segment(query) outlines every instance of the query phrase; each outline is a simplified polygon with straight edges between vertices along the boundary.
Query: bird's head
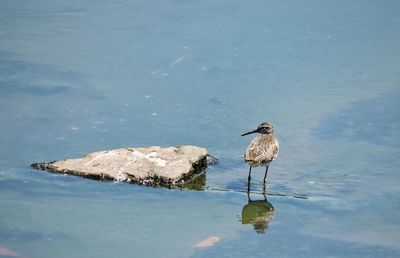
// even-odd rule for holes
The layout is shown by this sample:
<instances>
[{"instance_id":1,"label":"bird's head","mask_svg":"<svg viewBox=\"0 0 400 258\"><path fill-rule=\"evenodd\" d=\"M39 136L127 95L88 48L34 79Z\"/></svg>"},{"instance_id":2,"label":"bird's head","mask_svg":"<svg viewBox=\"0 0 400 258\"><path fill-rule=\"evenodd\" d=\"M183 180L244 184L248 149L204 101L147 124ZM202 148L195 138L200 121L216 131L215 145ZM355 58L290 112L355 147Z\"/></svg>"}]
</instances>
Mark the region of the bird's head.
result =
<instances>
[{"instance_id":1,"label":"bird's head","mask_svg":"<svg viewBox=\"0 0 400 258\"><path fill-rule=\"evenodd\" d=\"M258 133L272 135L274 131L273 126L273 125L267 122L262 122L257 128L257 129L250 131L241 135L242 136L248 135L249 134Z\"/></svg>"}]
</instances>

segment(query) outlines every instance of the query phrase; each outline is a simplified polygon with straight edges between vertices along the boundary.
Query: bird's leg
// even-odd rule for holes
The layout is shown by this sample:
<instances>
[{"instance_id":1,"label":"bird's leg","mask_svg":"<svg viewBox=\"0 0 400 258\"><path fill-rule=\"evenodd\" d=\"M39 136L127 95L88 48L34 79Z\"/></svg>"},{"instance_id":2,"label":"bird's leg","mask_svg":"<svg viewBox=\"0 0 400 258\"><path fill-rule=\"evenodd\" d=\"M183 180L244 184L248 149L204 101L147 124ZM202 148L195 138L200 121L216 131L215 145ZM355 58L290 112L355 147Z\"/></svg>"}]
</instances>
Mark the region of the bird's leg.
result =
<instances>
[{"instance_id":1,"label":"bird's leg","mask_svg":"<svg viewBox=\"0 0 400 258\"><path fill-rule=\"evenodd\" d=\"M265 180L263 186L263 191L264 199L266 199L266 195L265 197L266 191L266 189Z\"/></svg>"},{"instance_id":2,"label":"bird's leg","mask_svg":"<svg viewBox=\"0 0 400 258\"><path fill-rule=\"evenodd\" d=\"M269 166L266 166L266 169L263 181L264 186L265 188L266 180L266 179L268 171Z\"/></svg>"},{"instance_id":3,"label":"bird's leg","mask_svg":"<svg viewBox=\"0 0 400 258\"><path fill-rule=\"evenodd\" d=\"M248 179L248 194L250 191L250 187L251 173L252 166L250 164Z\"/></svg>"}]
</instances>

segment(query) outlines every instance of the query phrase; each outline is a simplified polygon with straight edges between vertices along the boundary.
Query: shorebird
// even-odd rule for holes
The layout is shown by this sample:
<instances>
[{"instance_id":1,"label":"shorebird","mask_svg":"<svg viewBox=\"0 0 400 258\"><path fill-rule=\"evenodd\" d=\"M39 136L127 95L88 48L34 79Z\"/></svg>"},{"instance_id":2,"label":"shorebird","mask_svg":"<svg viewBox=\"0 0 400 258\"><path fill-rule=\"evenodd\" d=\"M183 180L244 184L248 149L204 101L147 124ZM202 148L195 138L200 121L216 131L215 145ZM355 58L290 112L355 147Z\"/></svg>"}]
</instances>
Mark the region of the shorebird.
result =
<instances>
[{"instance_id":1,"label":"shorebird","mask_svg":"<svg viewBox=\"0 0 400 258\"><path fill-rule=\"evenodd\" d=\"M244 161L250 165L248 179L248 192L250 189L251 171L252 167L263 166L267 167L266 168L263 182L264 184L264 192L265 190L265 183L270 163L278 156L279 149L279 145L277 140L274 136L274 129L271 123L266 122L262 122L256 129L240 135L243 136L255 133L260 133L261 135L257 137L251 142L246 151L244 155Z\"/></svg>"}]
</instances>

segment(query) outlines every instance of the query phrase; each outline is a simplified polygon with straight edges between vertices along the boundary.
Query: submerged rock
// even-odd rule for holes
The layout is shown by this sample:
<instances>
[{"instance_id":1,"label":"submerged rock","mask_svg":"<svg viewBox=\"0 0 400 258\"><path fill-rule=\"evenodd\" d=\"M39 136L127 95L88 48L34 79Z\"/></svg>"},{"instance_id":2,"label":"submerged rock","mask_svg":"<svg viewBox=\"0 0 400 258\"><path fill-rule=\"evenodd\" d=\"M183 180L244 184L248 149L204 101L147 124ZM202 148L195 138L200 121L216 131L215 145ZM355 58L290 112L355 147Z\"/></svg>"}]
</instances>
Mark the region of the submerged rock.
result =
<instances>
[{"instance_id":1,"label":"submerged rock","mask_svg":"<svg viewBox=\"0 0 400 258\"><path fill-rule=\"evenodd\" d=\"M71 174L101 180L110 180L123 181L148 185L162 185L166 186L183 185L192 179L203 173L207 166L207 149L194 146L186 146L162 148L157 146L144 148L133 148L131 147L90 153L83 157L75 159L70 159L59 161L36 163L30 165L34 168L56 173Z\"/></svg>"}]
</instances>

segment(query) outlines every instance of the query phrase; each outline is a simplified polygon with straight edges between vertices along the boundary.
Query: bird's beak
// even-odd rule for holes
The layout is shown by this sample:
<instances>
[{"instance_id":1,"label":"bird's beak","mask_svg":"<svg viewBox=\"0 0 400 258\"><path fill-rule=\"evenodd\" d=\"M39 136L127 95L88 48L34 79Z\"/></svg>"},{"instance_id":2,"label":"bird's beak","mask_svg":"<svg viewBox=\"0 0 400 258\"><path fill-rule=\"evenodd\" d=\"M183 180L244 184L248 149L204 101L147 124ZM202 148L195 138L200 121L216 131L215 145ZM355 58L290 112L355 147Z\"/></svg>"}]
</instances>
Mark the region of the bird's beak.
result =
<instances>
[{"instance_id":1,"label":"bird's beak","mask_svg":"<svg viewBox=\"0 0 400 258\"><path fill-rule=\"evenodd\" d=\"M256 133L259 131L256 129L251 131L250 131L241 135L242 136L248 135L251 134Z\"/></svg>"}]
</instances>

